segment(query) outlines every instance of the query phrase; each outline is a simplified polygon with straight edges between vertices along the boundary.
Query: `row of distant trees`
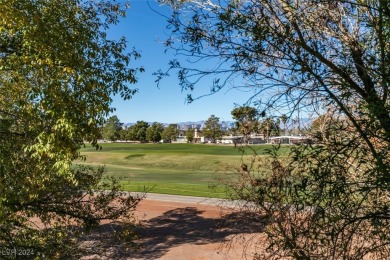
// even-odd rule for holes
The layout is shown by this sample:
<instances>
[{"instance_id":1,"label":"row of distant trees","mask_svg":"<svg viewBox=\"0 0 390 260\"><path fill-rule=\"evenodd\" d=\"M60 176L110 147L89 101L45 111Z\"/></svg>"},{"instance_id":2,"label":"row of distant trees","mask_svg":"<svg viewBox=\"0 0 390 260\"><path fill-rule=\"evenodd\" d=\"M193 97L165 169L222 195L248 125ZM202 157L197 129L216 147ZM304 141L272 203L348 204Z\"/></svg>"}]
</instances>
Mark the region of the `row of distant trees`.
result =
<instances>
[{"instance_id":1,"label":"row of distant trees","mask_svg":"<svg viewBox=\"0 0 390 260\"><path fill-rule=\"evenodd\" d=\"M155 143L163 140L166 142L176 141L178 136L182 133L179 129L177 124L170 124L166 128L162 123L156 122L150 124L144 121L138 121L127 129L123 128L123 123L114 115L109 118L105 124L102 129L102 138L106 140L114 141L119 140L145 142L151 142ZM188 141L192 142L195 134L194 129L190 129L185 132Z\"/></svg>"},{"instance_id":2,"label":"row of distant trees","mask_svg":"<svg viewBox=\"0 0 390 260\"><path fill-rule=\"evenodd\" d=\"M282 129L279 124L283 123L285 129L288 118L285 114L278 118L265 117L264 113L259 113L256 108L248 106L243 106L234 108L231 113L236 122L235 127L226 131L222 130L219 116L212 115L206 120L202 132L203 136L214 143L224 135L232 134L233 135L242 135L244 138L244 143L248 141L249 135L254 134L262 134L265 138L280 135ZM168 142L172 141L176 141L177 136L181 135L186 136L188 142L193 142L195 133L194 129L189 129L185 131L180 131L177 124L171 124L166 127L161 123L155 122L150 125L144 121L138 121L133 125L126 129L123 128L123 124L115 114L109 118L102 129L102 137L106 140L114 141L118 140L147 142L151 142L155 143L163 140Z\"/></svg>"},{"instance_id":3,"label":"row of distant trees","mask_svg":"<svg viewBox=\"0 0 390 260\"><path fill-rule=\"evenodd\" d=\"M176 140L176 136L180 133L176 124L171 124L165 129L163 123L155 122L151 125L144 121L137 121L136 124L126 129L122 128L123 124L118 117L114 115L109 118L106 123L102 129L102 137L106 140L114 141L119 140L133 141L146 142L158 142L163 139L166 140Z\"/></svg>"}]
</instances>

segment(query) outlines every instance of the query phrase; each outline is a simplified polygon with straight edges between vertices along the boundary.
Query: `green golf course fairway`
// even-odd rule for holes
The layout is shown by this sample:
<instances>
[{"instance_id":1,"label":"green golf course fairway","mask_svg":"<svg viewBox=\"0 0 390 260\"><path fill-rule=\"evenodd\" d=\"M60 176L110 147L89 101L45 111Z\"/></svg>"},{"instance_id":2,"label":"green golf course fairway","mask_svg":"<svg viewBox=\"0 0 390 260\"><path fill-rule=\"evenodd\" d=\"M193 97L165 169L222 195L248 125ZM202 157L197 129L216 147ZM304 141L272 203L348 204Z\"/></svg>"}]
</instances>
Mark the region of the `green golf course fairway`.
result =
<instances>
[{"instance_id":1,"label":"green golf course fairway","mask_svg":"<svg viewBox=\"0 0 390 260\"><path fill-rule=\"evenodd\" d=\"M120 180L123 186L125 191L141 191L146 190L155 193L198 196L223 198L225 195L223 187L217 185L216 177L220 174L225 174L226 165L240 166L244 161L249 160L248 156L241 156L244 154L252 155L253 151L249 148L239 150L232 145L194 144L141 144L119 143L101 143L102 150L97 150L92 147L88 147L81 149L81 154L87 157L85 162L75 162L82 164L95 166L100 165L105 165L107 171L106 176L114 176ZM257 145L252 147L258 154L265 155L267 149L271 149L272 145ZM288 147L281 147L280 153L288 153Z\"/></svg>"}]
</instances>

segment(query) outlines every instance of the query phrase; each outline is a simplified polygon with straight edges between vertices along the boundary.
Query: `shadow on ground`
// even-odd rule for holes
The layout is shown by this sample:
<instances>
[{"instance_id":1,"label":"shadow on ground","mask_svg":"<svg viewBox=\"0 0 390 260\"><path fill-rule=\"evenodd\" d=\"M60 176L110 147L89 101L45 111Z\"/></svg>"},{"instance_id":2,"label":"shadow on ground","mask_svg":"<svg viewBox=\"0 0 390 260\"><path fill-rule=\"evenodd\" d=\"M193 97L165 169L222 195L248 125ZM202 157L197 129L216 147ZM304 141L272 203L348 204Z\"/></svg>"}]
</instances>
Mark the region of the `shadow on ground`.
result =
<instances>
[{"instance_id":1,"label":"shadow on ground","mask_svg":"<svg viewBox=\"0 0 390 260\"><path fill-rule=\"evenodd\" d=\"M259 233L263 231L266 218L262 215L251 212L234 212L215 218L209 218L202 216L203 211L193 207L184 207L167 211L157 217L148 220L142 221L140 226L135 229L140 239L134 244L130 244L116 239L113 234L120 233L123 229L123 225L113 222L101 225L93 232L84 238L82 245L87 251L86 255L83 259L158 259L162 257L171 249L185 244L196 245L201 245L215 243L228 243L232 239L232 235L238 235L255 233ZM140 250L133 250L138 246ZM128 245L130 250L125 249Z\"/></svg>"},{"instance_id":2,"label":"shadow on ground","mask_svg":"<svg viewBox=\"0 0 390 260\"><path fill-rule=\"evenodd\" d=\"M142 222L142 227L139 232L143 241L141 250L138 253L130 255L132 259L157 259L161 257L172 248L185 244L191 244L195 245L199 244L220 243L226 242L232 235L260 232L264 230L264 217L252 213L244 212L239 212L227 214L219 218L207 218L200 215L204 212L194 207L185 207L167 211L161 215L146 221ZM245 219L251 221L242 221Z\"/></svg>"}]
</instances>

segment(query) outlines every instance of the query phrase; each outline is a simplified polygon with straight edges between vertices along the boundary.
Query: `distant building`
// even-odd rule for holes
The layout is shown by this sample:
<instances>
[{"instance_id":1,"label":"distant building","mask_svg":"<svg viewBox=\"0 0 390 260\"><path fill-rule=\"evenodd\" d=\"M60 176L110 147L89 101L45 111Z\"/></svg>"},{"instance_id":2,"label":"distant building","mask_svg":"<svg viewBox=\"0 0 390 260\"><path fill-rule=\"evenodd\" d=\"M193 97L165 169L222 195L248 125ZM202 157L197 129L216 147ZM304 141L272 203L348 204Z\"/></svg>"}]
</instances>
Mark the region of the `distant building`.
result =
<instances>
[{"instance_id":1,"label":"distant building","mask_svg":"<svg viewBox=\"0 0 390 260\"><path fill-rule=\"evenodd\" d=\"M266 142L265 138L263 134L255 134L250 136L249 135L248 143L251 144L261 144L266 143Z\"/></svg>"},{"instance_id":2,"label":"distant building","mask_svg":"<svg viewBox=\"0 0 390 260\"><path fill-rule=\"evenodd\" d=\"M177 136L175 141L172 141L172 143L187 143L187 138L184 136Z\"/></svg>"},{"instance_id":3,"label":"distant building","mask_svg":"<svg viewBox=\"0 0 390 260\"><path fill-rule=\"evenodd\" d=\"M241 136L235 136L231 135L229 136L223 136L221 140L221 143L226 144L242 143L243 137Z\"/></svg>"},{"instance_id":4,"label":"distant building","mask_svg":"<svg viewBox=\"0 0 390 260\"><path fill-rule=\"evenodd\" d=\"M221 143L226 144L240 144L244 143L244 136L241 135L237 136L229 135L231 136L223 136L221 140ZM260 144L265 143L264 136L262 135L250 135L248 138L248 143L251 144Z\"/></svg>"},{"instance_id":5,"label":"distant building","mask_svg":"<svg viewBox=\"0 0 390 260\"><path fill-rule=\"evenodd\" d=\"M308 137L304 136L278 136L276 137L271 137L269 138L269 142L272 144L297 144L310 143L311 141L312 140Z\"/></svg>"},{"instance_id":6,"label":"distant building","mask_svg":"<svg viewBox=\"0 0 390 260\"><path fill-rule=\"evenodd\" d=\"M205 141L205 136L204 138L203 133L196 128L195 127L194 138L194 143L204 143Z\"/></svg>"}]
</instances>

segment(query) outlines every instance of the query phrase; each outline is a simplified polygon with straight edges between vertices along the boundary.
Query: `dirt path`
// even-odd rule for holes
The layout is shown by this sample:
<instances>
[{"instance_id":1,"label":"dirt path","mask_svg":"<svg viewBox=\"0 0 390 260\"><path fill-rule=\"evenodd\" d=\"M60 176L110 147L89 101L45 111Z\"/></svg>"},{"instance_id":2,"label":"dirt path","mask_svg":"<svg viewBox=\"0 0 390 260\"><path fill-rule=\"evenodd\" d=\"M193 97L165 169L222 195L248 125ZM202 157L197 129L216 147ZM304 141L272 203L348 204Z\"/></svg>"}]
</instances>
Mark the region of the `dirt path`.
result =
<instances>
[{"instance_id":1,"label":"dirt path","mask_svg":"<svg viewBox=\"0 0 390 260\"><path fill-rule=\"evenodd\" d=\"M146 199L139 206L137 210L137 216L143 226L141 233L144 248L139 252L128 259L192 259L196 260L207 259L252 259L255 247L254 243L257 239L261 239L257 233L252 233L256 230L261 231L263 226L260 222L251 226L242 227L236 224L237 220L241 218L240 214L235 213L228 209L219 207L215 205L200 205L196 203L177 203Z\"/></svg>"},{"instance_id":2,"label":"dirt path","mask_svg":"<svg viewBox=\"0 0 390 260\"><path fill-rule=\"evenodd\" d=\"M260 216L259 221L255 221L250 225L241 226L237 224L242 217L241 213L234 212L230 209L226 208L222 208L215 205L204 205L206 204L161 201L154 199L145 199L138 205L136 213L136 217L141 225L141 227L138 231L141 237L142 248L137 252L130 252L124 255L116 256L113 255L105 257L100 256L92 257L88 257L88 259L132 259L136 260L140 259L147 260L151 259L182 260L218 260L226 259L230 260L241 259L252 259L254 254L255 246L254 242L261 241L264 237L261 232L263 228Z\"/></svg>"}]
</instances>

